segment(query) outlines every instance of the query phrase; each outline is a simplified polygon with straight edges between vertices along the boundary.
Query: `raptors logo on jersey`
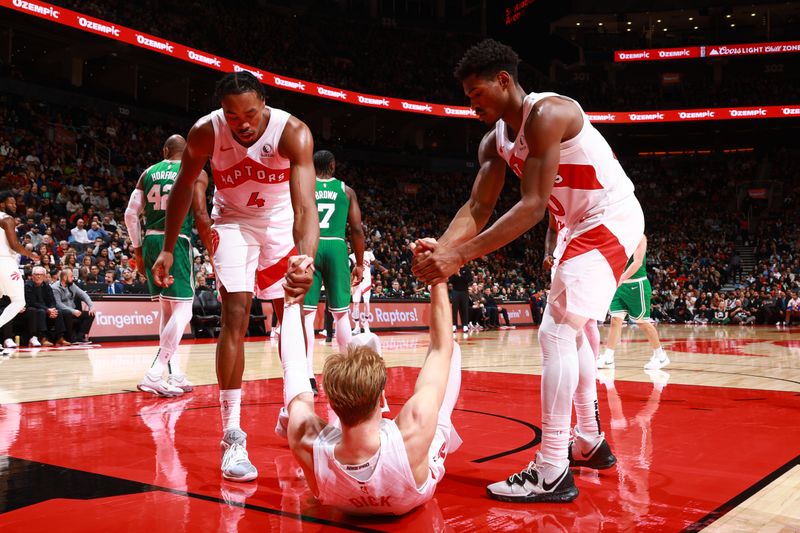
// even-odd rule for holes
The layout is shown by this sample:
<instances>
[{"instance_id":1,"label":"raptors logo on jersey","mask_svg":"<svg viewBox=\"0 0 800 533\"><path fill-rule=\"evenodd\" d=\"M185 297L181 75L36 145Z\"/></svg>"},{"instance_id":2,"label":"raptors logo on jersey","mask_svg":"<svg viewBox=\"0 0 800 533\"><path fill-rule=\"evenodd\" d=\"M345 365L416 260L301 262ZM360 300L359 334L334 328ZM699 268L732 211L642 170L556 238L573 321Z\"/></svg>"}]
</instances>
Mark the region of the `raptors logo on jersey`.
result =
<instances>
[{"instance_id":1,"label":"raptors logo on jersey","mask_svg":"<svg viewBox=\"0 0 800 533\"><path fill-rule=\"evenodd\" d=\"M270 113L267 127L259 139L249 147L242 146L233 136L221 108L210 114L215 136L214 149L211 160L212 173L216 188L213 199L212 218L216 224L243 223L260 228L283 224L293 218L289 186L290 174L290 161L281 156L277 149L285 126L290 117L287 112L274 108L268 108Z\"/></svg>"},{"instance_id":2,"label":"raptors logo on jersey","mask_svg":"<svg viewBox=\"0 0 800 533\"><path fill-rule=\"evenodd\" d=\"M633 195L634 187L615 157L609 145L583 113L583 127L577 136L560 144L560 162L548 206L558 223L559 229L568 227L573 235L586 231L601 223L602 214L606 207ZM504 158L517 176L521 177L529 151L523 132L517 132L516 139L508 139L508 129L505 121L499 120L495 125L496 147L499 155ZM554 93L531 93L523 100L523 125L527 122L530 113L536 103L546 97L563 97Z\"/></svg>"},{"instance_id":3,"label":"raptors logo on jersey","mask_svg":"<svg viewBox=\"0 0 800 533\"><path fill-rule=\"evenodd\" d=\"M575 104L581 112L583 124L577 136L560 143L559 164L547 208L556 220L558 240L554 253L555 259L550 297L554 302L562 292L567 291L567 310L579 316L603 319L627 260L640 240L644 226L644 219L633 186L604 138L591 124L576 101L553 93L531 93L523 99L522 124L526 123L535 104L544 98L550 97L563 98ZM517 132L515 139L509 139L507 124L500 119L495 126L496 150L520 178L529 150L523 132Z\"/></svg>"}]
</instances>

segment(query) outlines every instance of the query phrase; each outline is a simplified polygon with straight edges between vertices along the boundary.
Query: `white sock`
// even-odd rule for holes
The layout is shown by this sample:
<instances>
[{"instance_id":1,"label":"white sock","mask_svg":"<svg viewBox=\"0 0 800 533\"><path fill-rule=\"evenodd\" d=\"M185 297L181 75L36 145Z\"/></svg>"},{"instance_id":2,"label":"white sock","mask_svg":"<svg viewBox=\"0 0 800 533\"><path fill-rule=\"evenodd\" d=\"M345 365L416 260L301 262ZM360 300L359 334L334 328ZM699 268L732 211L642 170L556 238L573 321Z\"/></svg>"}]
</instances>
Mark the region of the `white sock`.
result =
<instances>
[{"instance_id":1,"label":"white sock","mask_svg":"<svg viewBox=\"0 0 800 533\"><path fill-rule=\"evenodd\" d=\"M615 350L609 348L605 348L604 357L604 359L614 358L614 356Z\"/></svg>"},{"instance_id":2,"label":"white sock","mask_svg":"<svg viewBox=\"0 0 800 533\"><path fill-rule=\"evenodd\" d=\"M574 398L574 404L578 428L583 435L587 437L601 434L596 385L596 372L595 353L590 341L586 336L585 331L579 336L583 339L577 351L578 361L578 383Z\"/></svg>"},{"instance_id":3,"label":"white sock","mask_svg":"<svg viewBox=\"0 0 800 533\"><path fill-rule=\"evenodd\" d=\"M316 316L316 310L306 312L304 316L306 345L306 352L308 375L309 378L315 378L314 369L314 351L315 347L314 338L314 323Z\"/></svg>"},{"instance_id":4,"label":"white sock","mask_svg":"<svg viewBox=\"0 0 800 533\"><path fill-rule=\"evenodd\" d=\"M168 368L170 374L182 375L177 357L173 362L173 356L178 347L184 331L192 317L192 302L161 299L161 315L158 356L148 372L153 377L162 375L165 367Z\"/></svg>"},{"instance_id":5,"label":"white sock","mask_svg":"<svg viewBox=\"0 0 800 533\"><path fill-rule=\"evenodd\" d=\"M166 362L161 353L160 347L150 367L147 371L147 373L152 379L156 380L162 377L166 366Z\"/></svg>"},{"instance_id":6,"label":"white sock","mask_svg":"<svg viewBox=\"0 0 800 533\"><path fill-rule=\"evenodd\" d=\"M284 405L288 408L291 401L298 395L305 392L312 392L309 380L306 347L302 327L301 307L298 303L284 306L282 326L282 337L280 347L280 357L283 369L284 385Z\"/></svg>"},{"instance_id":7,"label":"white sock","mask_svg":"<svg viewBox=\"0 0 800 533\"><path fill-rule=\"evenodd\" d=\"M664 351L662 346L659 346L659 347L653 350L653 354L661 358L665 355L665 351Z\"/></svg>"},{"instance_id":8,"label":"white sock","mask_svg":"<svg viewBox=\"0 0 800 533\"><path fill-rule=\"evenodd\" d=\"M554 320L549 304L545 311L538 335L539 342L542 350L543 364L541 387L542 403L542 444L541 451L544 459L554 464L566 464L568 460L568 448L573 398L578 382L578 370L577 337L579 330L566 322L558 323Z\"/></svg>"},{"instance_id":9,"label":"white sock","mask_svg":"<svg viewBox=\"0 0 800 533\"><path fill-rule=\"evenodd\" d=\"M227 389L225 390L220 390L220 403L223 432L232 429L240 429L240 419L241 389Z\"/></svg>"},{"instance_id":10,"label":"white sock","mask_svg":"<svg viewBox=\"0 0 800 533\"><path fill-rule=\"evenodd\" d=\"M339 350L339 353L345 354L347 351L347 346L352 337L352 333L350 325L348 313L344 310L339 312L333 312L336 330L335 334Z\"/></svg>"}]
</instances>

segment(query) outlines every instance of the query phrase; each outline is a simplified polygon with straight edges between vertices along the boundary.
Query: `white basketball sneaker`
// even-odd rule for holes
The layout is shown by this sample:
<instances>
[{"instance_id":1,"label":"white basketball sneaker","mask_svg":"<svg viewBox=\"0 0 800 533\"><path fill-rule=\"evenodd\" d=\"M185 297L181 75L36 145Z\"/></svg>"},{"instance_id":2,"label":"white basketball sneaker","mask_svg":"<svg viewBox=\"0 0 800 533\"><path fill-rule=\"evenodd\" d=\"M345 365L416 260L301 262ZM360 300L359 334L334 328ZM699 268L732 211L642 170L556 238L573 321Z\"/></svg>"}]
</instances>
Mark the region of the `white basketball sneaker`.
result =
<instances>
[{"instance_id":1,"label":"white basketball sneaker","mask_svg":"<svg viewBox=\"0 0 800 533\"><path fill-rule=\"evenodd\" d=\"M598 357L597 362L597 369L608 369L615 368L615 361L614 354L609 354L605 349L602 354Z\"/></svg>"},{"instance_id":2,"label":"white basketball sneaker","mask_svg":"<svg viewBox=\"0 0 800 533\"><path fill-rule=\"evenodd\" d=\"M666 353L663 349L655 350L650 360L643 366L647 370L658 370L665 367L669 365L670 361Z\"/></svg>"},{"instance_id":3,"label":"white basketball sneaker","mask_svg":"<svg viewBox=\"0 0 800 533\"><path fill-rule=\"evenodd\" d=\"M571 467L584 467L599 470L611 468L617 461L610 448L603 432L599 435L584 436L580 431L576 426L573 431L574 438L569 442L568 455Z\"/></svg>"},{"instance_id":4,"label":"white basketball sneaker","mask_svg":"<svg viewBox=\"0 0 800 533\"><path fill-rule=\"evenodd\" d=\"M173 374L169 376L168 381L169 384L180 389L184 392L193 392L193 385L188 379L185 375Z\"/></svg>"},{"instance_id":5,"label":"white basketball sneaker","mask_svg":"<svg viewBox=\"0 0 800 533\"><path fill-rule=\"evenodd\" d=\"M147 372L142 380L136 387L141 391L151 393L158 396L165 397L174 397L181 396L184 392L183 390L171 384L161 376L156 379L152 378Z\"/></svg>"},{"instance_id":6,"label":"white basketball sneaker","mask_svg":"<svg viewBox=\"0 0 800 533\"><path fill-rule=\"evenodd\" d=\"M575 499L579 493L575 486L573 477L567 464L561 467L545 462L540 452L537 452L536 461L530 462L527 468L518 473L513 474L506 480L489 485L486 490L489 497L497 500L509 502L569 502Z\"/></svg>"},{"instance_id":7,"label":"white basketball sneaker","mask_svg":"<svg viewBox=\"0 0 800 533\"><path fill-rule=\"evenodd\" d=\"M361 332L360 325L357 323L350 333L353 335L357 335Z\"/></svg>"},{"instance_id":8,"label":"white basketball sneaker","mask_svg":"<svg viewBox=\"0 0 800 533\"><path fill-rule=\"evenodd\" d=\"M16 343L10 338L6 338L3 344L4 348L9 348L13 349L18 347Z\"/></svg>"},{"instance_id":9,"label":"white basketball sneaker","mask_svg":"<svg viewBox=\"0 0 800 533\"><path fill-rule=\"evenodd\" d=\"M275 434L279 437L283 439L287 439L288 419L289 421L288 412L286 407L281 407L275 428Z\"/></svg>"},{"instance_id":10,"label":"white basketball sneaker","mask_svg":"<svg viewBox=\"0 0 800 533\"><path fill-rule=\"evenodd\" d=\"M249 460L248 454L246 448L246 433L240 429L237 428L226 431L220 444L222 453L222 463L221 468L223 478L230 481L245 482L255 480L258 474L257 470Z\"/></svg>"}]
</instances>

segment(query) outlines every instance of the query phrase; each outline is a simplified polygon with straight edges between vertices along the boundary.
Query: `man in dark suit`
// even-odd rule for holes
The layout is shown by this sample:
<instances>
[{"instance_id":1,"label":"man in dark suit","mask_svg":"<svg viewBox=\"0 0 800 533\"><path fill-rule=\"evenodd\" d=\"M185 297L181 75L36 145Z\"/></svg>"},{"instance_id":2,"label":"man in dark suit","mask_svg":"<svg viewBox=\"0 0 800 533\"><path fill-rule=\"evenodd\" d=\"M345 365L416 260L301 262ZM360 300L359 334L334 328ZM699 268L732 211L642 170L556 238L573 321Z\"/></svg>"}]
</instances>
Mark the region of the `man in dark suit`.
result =
<instances>
[{"instance_id":1,"label":"man in dark suit","mask_svg":"<svg viewBox=\"0 0 800 533\"><path fill-rule=\"evenodd\" d=\"M123 294L125 291L124 285L120 281L115 281L114 276L114 272L110 270L105 272L105 276L106 292L109 294Z\"/></svg>"},{"instance_id":2,"label":"man in dark suit","mask_svg":"<svg viewBox=\"0 0 800 533\"><path fill-rule=\"evenodd\" d=\"M54 343L58 346L66 346L71 344L64 339L65 326L62 315L58 311L52 289L45 281L46 273L44 267L37 266L32 269L32 279L25 283L25 307L24 315L30 335L29 346L34 347L48 347L54 344L47 338L49 328L53 331L51 338L59 339Z\"/></svg>"}]
</instances>

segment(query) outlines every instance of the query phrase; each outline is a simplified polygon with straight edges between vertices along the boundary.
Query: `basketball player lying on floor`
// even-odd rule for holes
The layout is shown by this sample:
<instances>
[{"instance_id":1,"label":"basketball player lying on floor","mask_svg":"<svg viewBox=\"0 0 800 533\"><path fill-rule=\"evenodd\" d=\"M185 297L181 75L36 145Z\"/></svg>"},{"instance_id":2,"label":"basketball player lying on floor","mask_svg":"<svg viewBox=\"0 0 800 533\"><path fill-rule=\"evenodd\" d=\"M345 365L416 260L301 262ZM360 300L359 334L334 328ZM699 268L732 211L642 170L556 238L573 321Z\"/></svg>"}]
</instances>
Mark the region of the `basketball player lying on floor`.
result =
<instances>
[{"instance_id":1,"label":"basketball player lying on floor","mask_svg":"<svg viewBox=\"0 0 800 533\"><path fill-rule=\"evenodd\" d=\"M462 441L451 424L451 414L459 394L461 377L461 354L459 346L452 339L452 318L446 283L441 283L431 288L430 347L418 377L413 394L393 421L381 417L381 399L387 376L383 359L375 349L351 343L346 354L331 355L325 362L323 373L323 388L339 423L328 424L314 413L314 398L308 379L303 343L288 343L285 339L303 339L302 332L295 336L283 336L281 355L284 371L285 401L289 412L288 439L291 450L302 468L309 486L320 502L353 514L404 514L430 500L445 473L444 462L446 455L459 447ZM283 328L300 327L301 307L287 295ZM290 268L305 268L305 255L290 259Z\"/></svg>"}]
</instances>

